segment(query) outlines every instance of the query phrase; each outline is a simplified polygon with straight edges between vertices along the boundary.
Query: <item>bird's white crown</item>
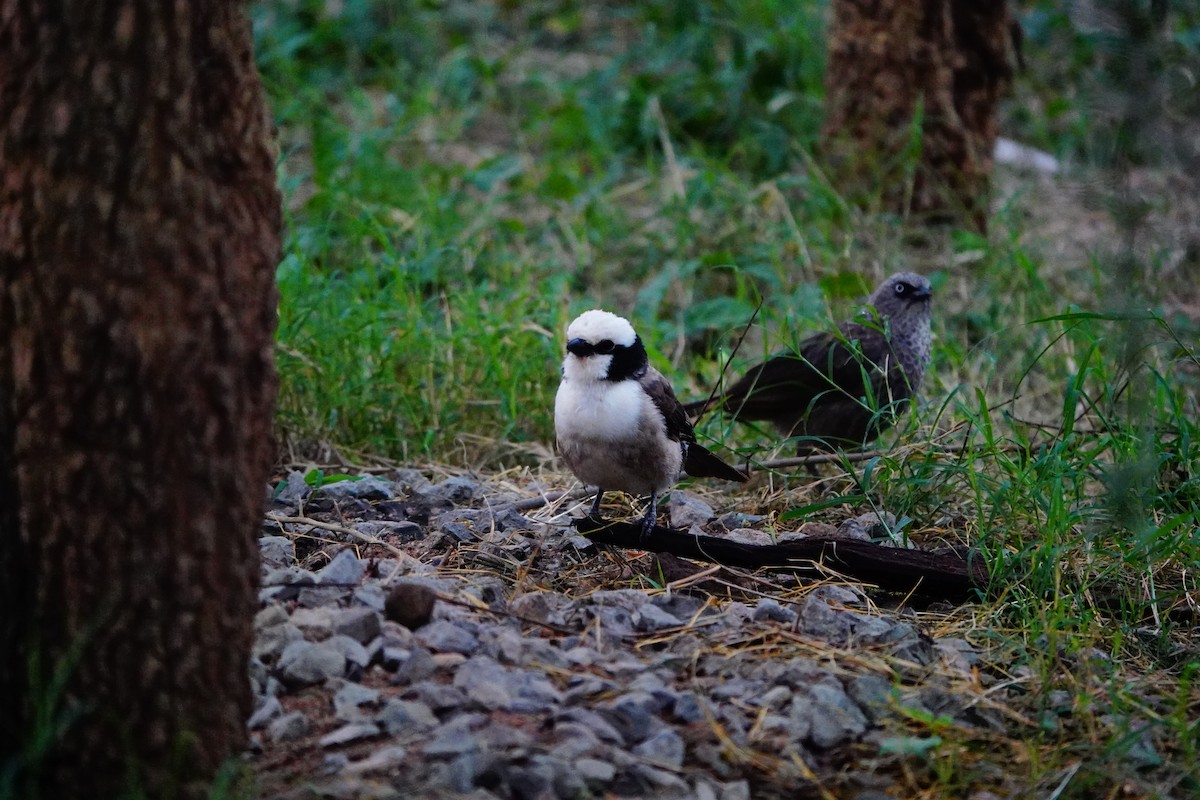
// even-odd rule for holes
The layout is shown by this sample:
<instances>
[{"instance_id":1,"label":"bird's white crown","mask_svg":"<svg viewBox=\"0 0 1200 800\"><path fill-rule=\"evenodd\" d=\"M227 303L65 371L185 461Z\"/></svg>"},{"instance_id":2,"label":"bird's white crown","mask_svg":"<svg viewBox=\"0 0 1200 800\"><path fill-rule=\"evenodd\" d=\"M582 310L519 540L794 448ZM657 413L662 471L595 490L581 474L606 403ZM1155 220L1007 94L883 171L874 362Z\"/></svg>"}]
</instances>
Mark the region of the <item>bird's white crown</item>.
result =
<instances>
[{"instance_id":1,"label":"bird's white crown","mask_svg":"<svg viewBox=\"0 0 1200 800\"><path fill-rule=\"evenodd\" d=\"M580 315L568 325L566 335L568 340L579 338L594 344L604 340L608 340L619 346L629 347L633 345L636 339L636 332L627 320L610 312L598 309L592 309Z\"/></svg>"}]
</instances>

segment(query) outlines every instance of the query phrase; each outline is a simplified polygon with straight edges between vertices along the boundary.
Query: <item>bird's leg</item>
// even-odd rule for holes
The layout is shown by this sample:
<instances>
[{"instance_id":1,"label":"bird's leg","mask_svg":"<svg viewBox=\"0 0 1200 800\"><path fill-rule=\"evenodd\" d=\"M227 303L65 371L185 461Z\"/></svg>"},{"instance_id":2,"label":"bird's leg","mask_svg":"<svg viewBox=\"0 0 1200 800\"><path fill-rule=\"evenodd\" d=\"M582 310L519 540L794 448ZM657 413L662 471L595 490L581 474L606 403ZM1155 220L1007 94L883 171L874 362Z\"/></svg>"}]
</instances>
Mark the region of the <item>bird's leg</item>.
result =
<instances>
[{"instance_id":1,"label":"bird's leg","mask_svg":"<svg viewBox=\"0 0 1200 800\"><path fill-rule=\"evenodd\" d=\"M600 510L602 499L604 492L602 488L598 487L595 499L588 516L596 519L600 519Z\"/></svg>"},{"instance_id":2,"label":"bird's leg","mask_svg":"<svg viewBox=\"0 0 1200 800\"><path fill-rule=\"evenodd\" d=\"M652 489L650 496L650 506L648 511L643 520L641 535L639 539L639 546L644 545L646 538L654 528L656 523L657 507L657 493Z\"/></svg>"}]
</instances>

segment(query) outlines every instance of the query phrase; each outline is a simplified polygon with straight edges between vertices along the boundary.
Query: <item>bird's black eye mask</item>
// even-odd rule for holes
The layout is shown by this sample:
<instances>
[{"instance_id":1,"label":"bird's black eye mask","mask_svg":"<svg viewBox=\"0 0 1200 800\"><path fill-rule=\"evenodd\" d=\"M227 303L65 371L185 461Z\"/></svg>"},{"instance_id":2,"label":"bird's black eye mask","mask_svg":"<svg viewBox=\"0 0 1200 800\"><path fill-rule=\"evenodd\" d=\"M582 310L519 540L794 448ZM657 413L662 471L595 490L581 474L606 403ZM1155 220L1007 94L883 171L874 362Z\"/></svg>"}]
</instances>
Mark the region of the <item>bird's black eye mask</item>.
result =
<instances>
[{"instance_id":1,"label":"bird's black eye mask","mask_svg":"<svg viewBox=\"0 0 1200 800\"><path fill-rule=\"evenodd\" d=\"M594 355L608 355L613 354L617 349L627 349L616 345L611 340L605 339L594 344L582 338L576 338L569 341L566 346L567 351L579 357L584 358Z\"/></svg>"},{"instance_id":2,"label":"bird's black eye mask","mask_svg":"<svg viewBox=\"0 0 1200 800\"><path fill-rule=\"evenodd\" d=\"M611 355L612 359L605 379L609 381L619 381L639 377L645 373L648 363L648 357L640 337L635 337L633 344L628 346L616 344L610 340L605 339L593 344L581 338L572 339L567 344L567 351L581 358L585 358L594 355Z\"/></svg>"}]
</instances>

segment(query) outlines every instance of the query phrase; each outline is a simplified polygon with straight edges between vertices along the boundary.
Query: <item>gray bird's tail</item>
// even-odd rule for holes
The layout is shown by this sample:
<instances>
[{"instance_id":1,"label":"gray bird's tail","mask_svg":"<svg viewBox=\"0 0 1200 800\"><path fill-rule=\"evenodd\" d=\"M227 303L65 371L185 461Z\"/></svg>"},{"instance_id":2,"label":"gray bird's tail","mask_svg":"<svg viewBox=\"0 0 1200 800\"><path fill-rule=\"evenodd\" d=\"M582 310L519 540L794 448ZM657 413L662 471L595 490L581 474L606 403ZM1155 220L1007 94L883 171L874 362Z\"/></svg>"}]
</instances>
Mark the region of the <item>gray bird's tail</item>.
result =
<instances>
[{"instance_id":1,"label":"gray bird's tail","mask_svg":"<svg viewBox=\"0 0 1200 800\"><path fill-rule=\"evenodd\" d=\"M717 456L702 446L693 442L688 445L683 466L686 473L693 477L714 477L741 483L749 480L746 475L723 461Z\"/></svg>"},{"instance_id":2,"label":"gray bird's tail","mask_svg":"<svg viewBox=\"0 0 1200 800\"><path fill-rule=\"evenodd\" d=\"M690 402L682 404L684 410L689 418L695 418L720 405L722 399L720 395L718 396Z\"/></svg>"}]
</instances>

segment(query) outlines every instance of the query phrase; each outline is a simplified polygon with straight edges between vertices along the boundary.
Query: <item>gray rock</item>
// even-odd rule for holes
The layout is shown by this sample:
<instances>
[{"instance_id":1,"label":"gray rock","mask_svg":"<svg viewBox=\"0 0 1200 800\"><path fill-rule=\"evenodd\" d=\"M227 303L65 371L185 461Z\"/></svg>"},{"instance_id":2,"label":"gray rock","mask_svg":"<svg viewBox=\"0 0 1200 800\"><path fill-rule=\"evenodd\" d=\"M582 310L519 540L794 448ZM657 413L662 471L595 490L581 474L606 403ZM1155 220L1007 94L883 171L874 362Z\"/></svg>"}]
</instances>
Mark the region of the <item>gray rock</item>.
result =
<instances>
[{"instance_id":1,"label":"gray rock","mask_svg":"<svg viewBox=\"0 0 1200 800\"><path fill-rule=\"evenodd\" d=\"M701 698L694 692L686 692L680 694L673 705L672 713L675 718L687 724L704 721L709 718L705 711L708 705L708 701Z\"/></svg>"},{"instance_id":2,"label":"gray rock","mask_svg":"<svg viewBox=\"0 0 1200 800\"><path fill-rule=\"evenodd\" d=\"M408 759L408 751L403 747L393 745L383 747L375 751L365 758L348 763L341 771L348 775L360 775L393 770L405 764Z\"/></svg>"},{"instance_id":3,"label":"gray rock","mask_svg":"<svg viewBox=\"0 0 1200 800\"><path fill-rule=\"evenodd\" d=\"M689 789L687 783L680 777L672 772L645 764L632 764L629 771L642 781L654 787L654 796L662 797L664 792L670 792L678 797Z\"/></svg>"},{"instance_id":4,"label":"gray rock","mask_svg":"<svg viewBox=\"0 0 1200 800\"><path fill-rule=\"evenodd\" d=\"M419 494L433 485L419 470L404 468L395 470L391 475L394 484L403 494L410 495Z\"/></svg>"},{"instance_id":5,"label":"gray rock","mask_svg":"<svg viewBox=\"0 0 1200 800\"><path fill-rule=\"evenodd\" d=\"M299 606L307 608L316 608L337 605L350 595L350 588L334 585L315 587L301 587L296 595L296 601Z\"/></svg>"},{"instance_id":6,"label":"gray rock","mask_svg":"<svg viewBox=\"0 0 1200 800\"><path fill-rule=\"evenodd\" d=\"M415 645L411 648L403 649L385 647L383 653L383 661L385 669L389 669L395 673L393 681L403 684L412 684L429 678L436 670L436 664L430 652L422 647Z\"/></svg>"},{"instance_id":7,"label":"gray rock","mask_svg":"<svg viewBox=\"0 0 1200 800\"><path fill-rule=\"evenodd\" d=\"M268 730L272 739L279 742L297 739L307 735L310 725L308 717L299 711L295 711L279 717L271 722Z\"/></svg>"},{"instance_id":8,"label":"gray rock","mask_svg":"<svg viewBox=\"0 0 1200 800\"><path fill-rule=\"evenodd\" d=\"M369 609L382 613L385 606L385 594L382 586L374 584L357 587L353 592L353 599ZM381 575L389 575L391 570L385 566L382 559L379 563Z\"/></svg>"},{"instance_id":9,"label":"gray rock","mask_svg":"<svg viewBox=\"0 0 1200 800\"><path fill-rule=\"evenodd\" d=\"M610 744L623 745L624 737L618 728L609 722L608 718L589 708L577 707L565 710L554 716L555 730L567 730L564 725L572 725L579 726L602 741Z\"/></svg>"},{"instance_id":10,"label":"gray rock","mask_svg":"<svg viewBox=\"0 0 1200 800\"><path fill-rule=\"evenodd\" d=\"M792 694L792 690L785 686L779 686L777 685L768 690L763 694L751 701L754 705L774 710L780 709L791 700Z\"/></svg>"},{"instance_id":11,"label":"gray rock","mask_svg":"<svg viewBox=\"0 0 1200 800\"><path fill-rule=\"evenodd\" d=\"M338 552L328 564L317 572L317 583L322 584L335 584L341 586L354 586L360 583L365 573L366 565L355 554L351 548L345 548Z\"/></svg>"},{"instance_id":12,"label":"gray rock","mask_svg":"<svg viewBox=\"0 0 1200 800\"><path fill-rule=\"evenodd\" d=\"M294 470L288 474L284 485L274 499L275 504L294 508L298 506L300 502L310 494L312 490L308 484L303 473Z\"/></svg>"},{"instance_id":13,"label":"gray rock","mask_svg":"<svg viewBox=\"0 0 1200 800\"><path fill-rule=\"evenodd\" d=\"M350 527L368 537L387 538L395 543L402 544L421 540L427 537L425 529L413 521L372 520L355 523Z\"/></svg>"},{"instance_id":14,"label":"gray rock","mask_svg":"<svg viewBox=\"0 0 1200 800\"><path fill-rule=\"evenodd\" d=\"M537 591L517 596L510 601L509 608L512 612L525 619L540 623L561 626L566 626L567 615L573 606L573 601L565 595L557 592Z\"/></svg>"},{"instance_id":15,"label":"gray rock","mask_svg":"<svg viewBox=\"0 0 1200 800\"><path fill-rule=\"evenodd\" d=\"M866 730L867 721L862 712L842 690L825 684L818 684L809 688L812 698L810 738L814 746L823 749L828 749L855 739Z\"/></svg>"},{"instance_id":16,"label":"gray rock","mask_svg":"<svg viewBox=\"0 0 1200 800\"><path fill-rule=\"evenodd\" d=\"M590 786L602 788L610 784L616 776L617 769L614 765L606 761L585 757L577 760L574 765L577 772Z\"/></svg>"},{"instance_id":17,"label":"gray rock","mask_svg":"<svg viewBox=\"0 0 1200 800\"><path fill-rule=\"evenodd\" d=\"M671 496L670 503L670 518L672 527L679 528L689 528L694 525L704 525L714 516L713 507L689 491L674 491Z\"/></svg>"},{"instance_id":18,"label":"gray rock","mask_svg":"<svg viewBox=\"0 0 1200 800\"><path fill-rule=\"evenodd\" d=\"M597 706L597 712L607 719L615 729L619 731L625 743L631 746L644 740L653 734L662 724L655 715L659 705L658 700L649 694L641 692L629 692L613 700Z\"/></svg>"},{"instance_id":19,"label":"gray rock","mask_svg":"<svg viewBox=\"0 0 1200 800\"><path fill-rule=\"evenodd\" d=\"M248 721L248 727L252 730L256 730L262 728L275 719L283 714L283 709L279 700L275 697L266 697L259 705Z\"/></svg>"},{"instance_id":20,"label":"gray rock","mask_svg":"<svg viewBox=\"0 0 1200 800\"><path fill-rule=\"evenodd\" d=\"M321 738L319 744L325 748L336 747L380 735L380 729L373 723L358 722L344 725Z\"/></svg>"},{"instance_id":21,"label":"gray rock","mask_svg":"<svg viewBox=\"0 0 1200 800\"><path fill-rule=\"evenodd\" d=\"M726 783L721 792L720 800L750 800L751 794L749 784L747 780L743 779Z\"/></svg>"},{"instance_id":22,"label":"gray rock","mask_svg":"<svg viewBox=\"0 0 1200 800\"><path fill-rule=\"evenodd\" d=\"M340 635L335 635L326 640L326 644L338 650L344 657L348 663L361 669L365 669L370 664L370 658L364 647L358 642L348 636Z\"/></svg>"},{"instance_id":23,"label":"gray rock","mask_svg":"<svg viewBox=\"0 0 1200 800\"><path fill-rule=\"evenodd\" d=\"M846 689L848 694L872 722L877 722L883 719L889 712L889 702L892 692L892 685L891 681L879 675L866 673L854 677L847 685Z\"/></svg>"},{"instance_id":24,"label":"gray rock","mask_svg":"<svg viewBox=\"0 0 1200 800\"><path fill-rule=\"evenodd\" d=\"M293 689L320 683L332 677L340 677L344 674L346 666L346 656L336 647L326 642L316 643L301 640L290 643L283 651L279 660L279 668L280 678L284 684Z\"/></svg>"},{"instance_id":25,"label":"gray rock","mask_svg":"<svg viewBox=\"0 0 1200 800\"><path fill-rule=\"evenodd\" d=\"M332 614L332 629L334 633L347 636L364 645L381 634L381 618L379 613L372 609L363 607L352 608L338 610Z\"/></svg>"},{"instance_id":26,"label":"gray rock","mask_svg":"<svg viewBox=\"0 0 1200 800\"><path fill-rule=\"evenodd\" d=\"M317 491L321 495L337 500L351 498L366 500L385 500L395 496L395 489L390 483L375 476L366 475L356 478L339 481L322 485Z\"/></svg>"},{"instance_id":27,"label":"gray rock","mask_svg":"<svg viewBox=\"0 0 1200 800\"><path fill-rule=\"evenodd\" d=\"M425 755L432 757L444 757L455 756L479 750L480 746L475 736L469 731L457 726L444 726L424 748Z\"/></svg>"},{"instance_id":28,"label":"gray rock","mask_svg":"<svg viewBox=\"0 0 1200 800\"><path fill-rule=\"evenodd\" d=\"M894 534L899 537L900 533L897 529L897 521L894 515L885 511L880 513L870 512L842 522L838 527L837 531L839 535L845 538L865 541L882 540L892 543Z\"/></svg>"},{"instance_id":29,"label":"gray rock","mask_svg":"<svg viewBox=\"0 0 1200 800\"><path fill-rule=\"evenodd\" d=\"M433 682L429 680L425 680L412 685L405 694L405 698L414 697L422 701L436 712L444 712L461 708L467 701L465 693L455 687Z\"/></svg>"},{"instance_id":30,"label":"gray rock","mask_svg":"<svg viewBox=\"0 0 1200 800\"><path fill-rule=\"evenodd\" d=\"M415 639L433 652L454 652L470 656L479 648L479 641L473 634L453 623L446 620L437 620L420 628L415 634Z\"/></svg>"},{"instance_id":31,"label":"gray rock","mask_svg":"<svg viewBox=\"0 0 1200 800\"><path fill-rule=\"evenodd\" d=\"M332 634L333 609L324 607L312 608L298 607L292 613L290 619L291 623L301 630L306 638L313 641L318 641L326 639Z\"/></svg>"},{"instance_id":32,"label":"gray rock","mask_svg":"<svg viewBox=\"0 0 1200 800\"><path fill-rule=\"evenodd\" d=\"M651 632L682 626L680 620L658 606L651 603L647 603L641 607L637 615L637 628L642 631Z\"/></svg>"},{"instance_id":33,"label":"gray rock","mask_svg":"<svg viewBox=\"0 0 1200 800\"><path fill-rule=\"evenodd\" d=\"M418 701L391 699L376 718L390 736L411 733L419 733L432 730L439 725L439 721L427 704Z\"/></svg>"},{"instance_id":34,"label":"gray rock","mask_svg":"<svg viewBox=\"0 0 1200 800\"><path fill-rule=\"evenodd\" d=\"M676 769L681 767L684 759L685 751L685 744L680 735L670 728L664 728L632 748L632 752L636 755L649 759L660 764L664 764Z\"/></svg>"},{"instance_id":35,"label":"gray rock","mask_svg":"<svg viewBox=\"0 0 1200 800\"><path fill-rule=\"evenodd\" d=\"M274 567L284 567L294 565L295 561L295 555L292 540L284 536L264 536L259 539L260 557L264 563Z\"/></svg>"},{"instance_id":36,"label":"gray rock","mask_svg":"<svg viewBox=\"0 0 1200 800\"><path fill-rule=\"evenodd\" d=\"M346 722L360 722L367 719L367 714L361 710L361 706L378 704L380 697L380 691L351 682L347 682L334 694L333 701L336 716L340 720Z\"/></svg>"},{"instance_id":37,"label":"gray rock","mask_svg":"<svg viewBox=\"0 0 1200 800\"><path fill-rule=\"evenodd\" d=\"M303 634L299 629L289 623L285 623L276 625L259 630L256 634L252 652L254 657L264 662L271 663L277 662L285 648L293 642L303 641Z\"/></svg>"},{"instance_id":38,"label":"gray rock","mask_svg":"<svg viewBox=\"0 0 1200 800\"><path fill-rule=\"evenodd\" d=\"M768 620L789 625L797 619L798 615L796 611L789 607L784 607L777 601L771 598L761 598L757 604L752 615L753 620L761 622Z\"/></svg>"},{"instance_id":39,"label":"gray rock","mask_svg":"<svg viewBox=\"0 0 1200 800\"><path fill-rule=\"evenodd\" d=\"M430 485L417 490L417 494L430 505L443 507L464 505L470 502L480 490L479 482L464 476L455 476L447 479L439 483Z\"/></svg>"},{"instance_id":40,"label":"gray rock","mask_svg":"<svg viewBox=\"0 0 1200 800\"><path fill-rule=\"evenodd\" d=\"M527 767L516 767L509 770L507 776L510 789L514 798L525 798L529 800L539 800L556 797L553 791L554 775L553 770L544 765L532 764Z\"/></svg>"},{"instance_id":41,"label":"gray rock","mask_svg":"<svg viewBox=\"0 0 1200 800\"><path fill-rule=\"evenodd\" d=\"M554 731L554 737L555 745L550 749L549 754L557 758L572 762L585 755L595 756L604 747L597 736L589 729L579 723L567 722L555 724Z\"/></svg>"}]
</instances>

